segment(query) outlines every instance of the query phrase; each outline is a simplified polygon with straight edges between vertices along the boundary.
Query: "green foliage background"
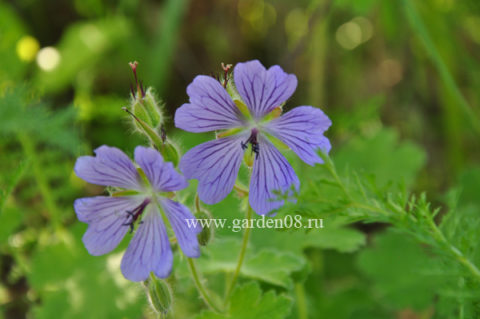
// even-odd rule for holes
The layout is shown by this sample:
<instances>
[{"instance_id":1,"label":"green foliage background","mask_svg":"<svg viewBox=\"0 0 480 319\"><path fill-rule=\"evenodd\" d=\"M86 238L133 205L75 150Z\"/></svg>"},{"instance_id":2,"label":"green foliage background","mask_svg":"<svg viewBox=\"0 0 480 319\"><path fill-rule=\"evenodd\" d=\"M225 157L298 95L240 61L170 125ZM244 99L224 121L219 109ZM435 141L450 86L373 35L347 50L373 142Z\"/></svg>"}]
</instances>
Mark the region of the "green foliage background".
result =
<instances>
[{"instance_id":1,"label":"green foliage background","mask_svg":"<svg viewBox=\"0 0 480 319\"><path fill-rule=\"evenodd\" d=\"M334 146L326 166L308 167L292 154L287 155L303 183L297 204L284 207L276 217L299 214L307 218L324 218L325 229L311 231L254 229L240 280L225 314L215 313L205 307L190 278L184 257L176 255L174 274L169 280L174 290L174 305L169 318L339 318L480 318L480 249L480 195L480 5L477 1L429 0L330 0L142 1L136 0L0 1L0 318L155 318L141 286L124 280L118 266L128 238L112 253L101 257L89 256L80 240L87 226L77 221L71 204L75 198L100 194L104 189L84 183L71 171L77 156L91 153L98 145L107 144L118 147L131 154L135 146L146 141L134 133L122 107L128 103L131 74L128 61L139 60L139 77L164 100L168 114L167 134L185 150L213 136L179 132L171 125L175 109L187 101L186 87L197 74L219 74L221 62L234 63L258 58L266 66L278 64L299 78L298 89L285 108L308 104L322 108L334 122L327 134ZM210 289L220 294L235 268L241 233L219 228L212 243L203 249L198 264ZM20 46L27 35L33 37L41 48L53 46L61 57L57 66L46 72L35 59L36 49ZM243 218L240 200L232 194L224 201L208 208L216 218ZM191 201L193 185L181 195Z\"/></svg>"}]
</instances>

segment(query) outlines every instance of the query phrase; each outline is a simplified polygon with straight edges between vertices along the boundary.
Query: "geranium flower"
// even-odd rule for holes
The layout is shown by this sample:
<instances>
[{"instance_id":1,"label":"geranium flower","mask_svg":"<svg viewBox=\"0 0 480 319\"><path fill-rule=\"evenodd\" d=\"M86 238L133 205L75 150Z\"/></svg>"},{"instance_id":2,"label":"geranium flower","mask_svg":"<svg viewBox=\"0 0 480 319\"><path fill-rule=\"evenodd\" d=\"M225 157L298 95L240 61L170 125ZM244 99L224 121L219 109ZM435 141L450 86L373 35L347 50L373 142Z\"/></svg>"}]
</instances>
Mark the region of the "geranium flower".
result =
<instances>
[{"instance_id":1,"label":"geranium flower","mask_svg":"<svg viewBox=\"0 0 480 319\"><path fill-rule=\"evenodd\" d=\"M147 279L151 271L161 278L167 277L171 272L173 257L167 232L162 215L168 219L182 251L187 257L198 257L200 253L197 236L202 227L188 227L185 220L194 218L187 207L171 199L173 192L183 189L187 186L187 182L183 176L176 172L172 164L164 161L160 153L153 149L140 146L136 147L134 156L139 168L120 150L114 147L102 146L95 150L96 157L84 156L77 159L74 170L79 177L92 184L116 187L116 192L111 196L100 196L77 199L73 204L79 220L89 225L83 237L83 241L89 253L96 256L105 254L116 248L128 231L132 232L136 223L137 229L121 261L121 271L126 278L133 281L142 281Z\"/></svg>"},{"instance_id":2,"label":"geranium flower","mask_svg":"<svg viewBox=\"0 0 480 319\"><path fill-rule=\"evenodd\" d=\"M197 146L187 152L181 160L179 167L188 179L199 179L198 193L201 200L209 204L214 204L220 201L230 193L234 186L242 159L247 148L253 155L253 166L249 190L249 201L252 208L259 214L265 214L283 205L285 199L279 199L278 193L291 195L300 183L292 167L272 142L282 141L305 162L310 165L323 162L317 152L321 150L328 153L331 147L329 140L323 134L331 124L330 120L320 109L309 106L299 106L280 116L282 104L295 92L297 80L295 75L286 73L277 65L266 70L259 61L255 60L235 65L233 77L236 90L231 97L221 83L209 76L198 75L187 88L190 101L177 109L175 116L175 126L192 133L225 130L217 135L217 139Z\"/></svg>"}]
</instances>

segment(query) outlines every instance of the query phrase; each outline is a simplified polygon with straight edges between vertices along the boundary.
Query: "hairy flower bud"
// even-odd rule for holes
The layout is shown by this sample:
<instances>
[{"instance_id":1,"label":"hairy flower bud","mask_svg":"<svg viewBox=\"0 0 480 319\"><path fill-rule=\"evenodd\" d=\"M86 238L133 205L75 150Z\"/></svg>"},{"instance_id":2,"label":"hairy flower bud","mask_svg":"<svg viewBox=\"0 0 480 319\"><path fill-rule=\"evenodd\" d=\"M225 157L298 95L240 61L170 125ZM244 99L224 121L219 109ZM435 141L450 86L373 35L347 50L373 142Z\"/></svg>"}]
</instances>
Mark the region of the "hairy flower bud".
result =
<instances>
[{"instance_id":1,"label":"hairy flower bud","mask_svg":"<svg viewBox=\"0 0 480 319\"><path fill-rule=\"evenodd\" d=\"M160 313L165 314L170 310L173 300L173 296L170 287L166 281L161 279L156 278L152 273L146 285L146 290L149 302L152 307L156 313Z\"/></svg>"},{"instance_id":2,"label":"hairy flower bud","mask_svg":"<svg viewBox=\"0 0 480 319\"><path fill-rule=\"evenodd\" d=\"M198 241L201 246L205 246L213 239L214 235L214 229L213 224L210 224L209 227L204 226L201 231L197 236ZM207 211L199 211L195 213L195 217L198 219L203 220L211 219L212 218L211 214Z\"/></svg>"},{"instance_id":3,"label":"hairy flower bud","mask_svg":"<svg viewBox=\"0 0 480 319\"><path fill-rule=\"evenodd\" d=\"M138 62L131 62L130 64L135 80L135 89L132 85L131 92L131 104L129 109L137 118L141 120L153 129L158 130L161 126L164 118L162 113L163 105L159 102L154 93L152 88L150 86L146 91L144 88L142 82L138 80L137 73ZM134 121L134 125L141 130L138 121Z\"/></svg>"},{"instance_id":4,"label":"hairy flower bud","mask_svg":"<svg viewBox=\"0 0 480 319\"><path fill-rule=\"evenodd\" d=\"M147 91L140 96L137 93L136 96L132 96L131 106L131 110L136 116L147 124L154 129L159 129L162 124L163 119L162 108L163 110L163 105L157 101L154 93L152 88L148 88ZM135 124L137 127L138 125L136 122Z\"/></svg>"}]
</instances>

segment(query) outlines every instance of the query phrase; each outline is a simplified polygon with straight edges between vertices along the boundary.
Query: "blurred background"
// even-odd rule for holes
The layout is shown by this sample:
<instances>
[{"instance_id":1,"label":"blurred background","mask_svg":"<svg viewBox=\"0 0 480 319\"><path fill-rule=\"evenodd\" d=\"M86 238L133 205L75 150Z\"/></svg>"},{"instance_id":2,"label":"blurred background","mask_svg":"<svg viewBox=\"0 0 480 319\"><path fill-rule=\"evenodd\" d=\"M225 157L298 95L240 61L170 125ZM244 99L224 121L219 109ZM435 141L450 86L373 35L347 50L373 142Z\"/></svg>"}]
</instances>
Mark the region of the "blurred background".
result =
<instances>
[{"instance_id":1,"label":"blurred background","mask_svg":"<svg viewBox=\"0 0 480 319\"><path fill-rule=\"evenodd\" d=\"M480 188L480 110L480 2L473 0L399 0L391 1L369 0L237 0L233 1L145 0L80 0L64 1L42 0L2 1L0 5L0 303L3 318L153 318L141 288L124 280L117 267L126 243L106 257L89 257L80 240L87 226L76 220L72 205L75 198L100 194L104 189L82 182L72 171L76 156L88 154L101 144L116 146L131 154L135 146L146 141L133 133L130 122L121 108L128 104L130 85L133 81L128 62L139 61L138 74L146 86L152 86L165 103L167 134L178 143L183 151L211 137L178 132L172 125L174 110L187 101L186 87L197 74L220 74L222 64L258 59L266 66L277 64L298 77L298 89L286 106L313 105L322 108L334 122L327 134L333 145L332 154L341 167L351 167L373 173L380 182L403 182L405 187L414 191L426 191L434 203L443 205L451 188L465 189L464 201L477 207ZM325 246L312 239L282 240L283 232L254 234L253 246L283 248L309 265L289 269L289 276L307 267L307 283L302 289L294 282L279 283L262 281L262 290L274 289L295 299L295 293L304 293L310 318L451 318L439 315L435 293L409 274L392 281L401 272L416 267L400 263L422 252L418 246L387 232L382 224L348 228L353 231ZM203 307L180 261L176 284L175 318L190 318ZM227 210L229 218L241 217L229 207L238 201L231 195L228 200L210 209L216 218ZM294 306L287 318L307 318ZM216 237L227 239L238 235L219 230ZM390 266L385 260L396 260L397 268Z\"/></svg>"}]
</instances>

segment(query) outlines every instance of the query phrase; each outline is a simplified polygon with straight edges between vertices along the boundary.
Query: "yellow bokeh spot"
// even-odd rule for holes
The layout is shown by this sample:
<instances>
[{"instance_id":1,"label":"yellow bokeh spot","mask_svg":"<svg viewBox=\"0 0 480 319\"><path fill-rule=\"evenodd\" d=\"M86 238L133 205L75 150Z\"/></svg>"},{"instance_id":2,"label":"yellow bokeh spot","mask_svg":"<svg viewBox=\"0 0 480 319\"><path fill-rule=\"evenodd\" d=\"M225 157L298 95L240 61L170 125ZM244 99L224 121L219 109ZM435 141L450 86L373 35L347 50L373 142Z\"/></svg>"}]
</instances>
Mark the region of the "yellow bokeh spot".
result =
<instances>
[{"instance_id":1,"label":"yellow bokeh spot","mask_svg":"<svg viewBox=\"0 0 480 319\"><path fill-rule=\"evenodd\" d=\"M19 58L23 61L30 62L30 61L34 60L35 57L40 47L39 43L34 37L30 36L23 36L17 43L16 47L16 51Z\"/></svg>"},{"instance_id":2,"label":"yellow bokeh spot","mask_svg":"<svg viewBox=\"0 0 480 319\"><path fill-rule=\"evenodd\" d=\"M360 28L362 35L361 43L362 42L363 43L369 40L373 35L373 28L372 24L367 18L361 17L357 17L353 19L352 18L352 22L356 23Z\"/></svg>"},{"instance_id":3,"label":"yellow bokeh spot","mask_svg":"<svg viewBox=\"0 0 480 319\"><path fill-rule=\"evenodd\" d=\"M338 28L335 35L337 41L343 48L347 50L351 50L355 48L361 44L369 40L373 35L373 27L371 23L367 18L361 17L356 17L350 21L343 24Z\"/></svg>"},{"instance_id":4,"label":"yellow bokeh spot","mask_svg":"<svg viewBox=\"0 0 480 319\"><path fill-rule=\"evenodd\" d=\"M47 71L51 71L57 67L60 62L61 57L59 52L56 48L52 47L47 47L43 48L38 52L36 60L38 65L42 70Z\"/></svg>"},{"instance_id":5,"label":"yellow bokeh spot","mask_svg":"<svg viewBox=\"0 0 480 319\"><path fill-rule=\"evenodd\" d=\"M358 46L362 41L362 32L360 26L356 22L350 21L338 27L336 34L336 40L344 49L351 50Z\"/></svg>"},{"instance_id":6,"label":"yellow bokeh spot","mask_svg":"<svg viewBox=\"0 0 480 319\"><path fill-rule=\"evenodd\" d=\"M306 12L299 8L290 11L285 20L285 30L289 39L289 45L296 45L297 41L302 37L308 32L308 16Z\"/></svg>"}]
</instances>

